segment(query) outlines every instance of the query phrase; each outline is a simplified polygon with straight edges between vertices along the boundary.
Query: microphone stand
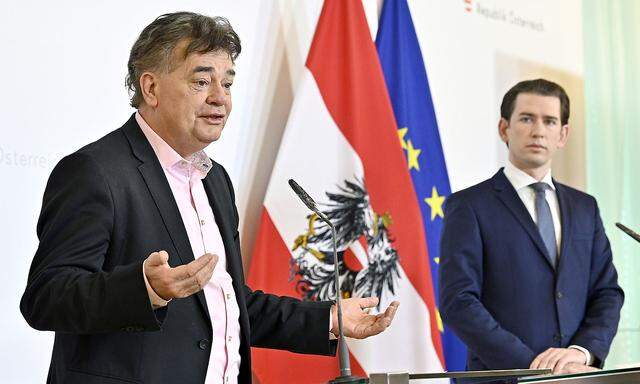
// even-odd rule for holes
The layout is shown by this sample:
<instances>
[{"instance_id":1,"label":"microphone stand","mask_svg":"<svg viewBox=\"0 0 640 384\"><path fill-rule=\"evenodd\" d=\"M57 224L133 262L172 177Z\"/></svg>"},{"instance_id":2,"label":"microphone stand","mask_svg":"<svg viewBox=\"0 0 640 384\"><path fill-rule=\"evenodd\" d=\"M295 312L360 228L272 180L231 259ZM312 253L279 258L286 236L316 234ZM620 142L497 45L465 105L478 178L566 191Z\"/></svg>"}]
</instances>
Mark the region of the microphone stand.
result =
<instances>
[{"instance_id":1,"label":"microphone stand","mask_svg":"<svg viewBox=\"0 0 640 384\"><path fill-rule=\"evenodd\" d=\"M341 299L339 277L339 268L337 252L337 236L335 227L328 217L319 210L315 201L291 178L289 184L296 194L311 211L317 214L320 219L329 226L331 230L333 243L334 271L334 280L336 295L336 300L338 323L338 351L339 359L340 375L329 382L331 384L356 383L368 384L368 379L351 375L351 371L348 350L343 330Z\"/></svg>"},{"instance_id":2,"label":"microphone stand","mask_svg":"<svg viewBox=\"0 0 640 384\"><path fill-rule=\"evenodd\" d=\"M635 240L639 242L640 242L640 234L639 234L622 224L618 222L614 224L624 232Z\"/></svg>"}]
</instances>

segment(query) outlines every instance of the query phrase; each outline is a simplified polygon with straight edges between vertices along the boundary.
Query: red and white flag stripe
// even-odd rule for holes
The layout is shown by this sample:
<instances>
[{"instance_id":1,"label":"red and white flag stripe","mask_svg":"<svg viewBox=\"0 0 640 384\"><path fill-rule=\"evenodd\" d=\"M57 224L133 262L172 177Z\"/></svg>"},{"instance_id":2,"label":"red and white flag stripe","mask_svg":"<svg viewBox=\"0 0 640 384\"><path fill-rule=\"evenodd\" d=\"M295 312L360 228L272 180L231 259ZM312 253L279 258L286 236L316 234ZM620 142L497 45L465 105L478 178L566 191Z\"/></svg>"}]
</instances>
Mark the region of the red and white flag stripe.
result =
<instances>
[{"instance_id":1,"label":"red and white flag stripe","mask_svg":"<svg viewBox=\"0 0 640 384\"><path fill-rule=\"evenodd\" d=\"M287 183L290 178L297 180L313 197L322 202L328 192L336 192L345 180L363 180L370 197L371 208L376 212L389 214L392 221L390 228L394 246L400 257L399 278L394 297L383 297L382 309L393 299L402 302L392 326L380 335L363 340L347 340L356 372L404 371L409 372L443 371L443 360L426 245L418 203L398 137L396 123L377 55L360 1L327 0L324 5L310 50L300 87L297 92L266 195L262 220L253 255L249 279L251 287L282 295L299 296L289 278L289 265L292 247L296 239L308 226L306 207L297 202ZM253 353L255 374L262 383L288 379L300 382L319 382L337 375L335 359L313 357L256 349ZM367 266L366 248L359 242L354 242L349 248L363 267ZM297 359L303 363L292 364L291 359ZM305 367L299 373L297 366Z\"/></svg>"}]
</instances>

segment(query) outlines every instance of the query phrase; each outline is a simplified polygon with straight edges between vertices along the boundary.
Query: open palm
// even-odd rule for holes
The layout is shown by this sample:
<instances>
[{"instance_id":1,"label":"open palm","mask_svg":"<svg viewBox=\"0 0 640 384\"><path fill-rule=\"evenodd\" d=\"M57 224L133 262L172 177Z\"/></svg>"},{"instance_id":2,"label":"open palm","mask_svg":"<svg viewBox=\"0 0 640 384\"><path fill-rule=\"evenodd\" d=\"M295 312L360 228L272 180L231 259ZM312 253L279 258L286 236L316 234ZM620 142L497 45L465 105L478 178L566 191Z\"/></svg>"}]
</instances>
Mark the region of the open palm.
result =
<instances>
[{"instance_id":1,"label":"open palm","mask_svg":"<svg viewBox=\"0 0 640 384\"><path fill-rule=\"evenodd\" d=\"M399 306L399 302L395 301L391 303L385 312L374 315L368 314L366 309L373 308L378 305L378 298L372 297L366 298L355 298L345 299L341 300L344 336L359 339L363 339L380 333L389 327ZM337 309L335 305L332 308L332 316L333 322L331 332L337 336L338 332Z\"/></svg>"}]
</instances>

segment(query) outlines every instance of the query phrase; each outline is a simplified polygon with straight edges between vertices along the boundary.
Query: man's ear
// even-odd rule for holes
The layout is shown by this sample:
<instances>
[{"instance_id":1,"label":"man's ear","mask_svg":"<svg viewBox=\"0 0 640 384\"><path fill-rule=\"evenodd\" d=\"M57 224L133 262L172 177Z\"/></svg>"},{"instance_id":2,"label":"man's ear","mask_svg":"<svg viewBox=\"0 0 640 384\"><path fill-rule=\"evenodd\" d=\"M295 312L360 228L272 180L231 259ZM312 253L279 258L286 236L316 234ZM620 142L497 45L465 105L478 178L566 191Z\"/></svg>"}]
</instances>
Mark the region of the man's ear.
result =
<instances>
[{"instance_id":1,"label":"man's ear","mask_svg":"<svg viewBox=\"0 0 640 384\"><path fill-rule=\"evenodd\" d=\"M140 87L144 102L148 105L153 108L157 107L158 103L157 94L156 96L158 82L158 78L154 73L150 72L144 72L140 77Z\"/></svg>"},{"instance_id":2,"label":"man's ear","mask_svg":"<svg viewBox=\"0 0 640 384\"><path fill-rule=\"evenodd\" d=\"M499 135L502 141L508 146L508 141L507 130L509 127L509 123L506 119L502 118L500 118L500 120L498 124L498 127Z\"/></svg>"},{"instance_id":3,"label":"man's ear","mask_svg":"<svg viewBox=\"0 0 640 384\"><path fill-rule=\"evenodd\" d=\"M558 143L558 148L563 148L566 144L568 140L570 129L570 128L569 124L566 124L561 127L560 135L560 139Z\"/></svg>"}]
</instances>

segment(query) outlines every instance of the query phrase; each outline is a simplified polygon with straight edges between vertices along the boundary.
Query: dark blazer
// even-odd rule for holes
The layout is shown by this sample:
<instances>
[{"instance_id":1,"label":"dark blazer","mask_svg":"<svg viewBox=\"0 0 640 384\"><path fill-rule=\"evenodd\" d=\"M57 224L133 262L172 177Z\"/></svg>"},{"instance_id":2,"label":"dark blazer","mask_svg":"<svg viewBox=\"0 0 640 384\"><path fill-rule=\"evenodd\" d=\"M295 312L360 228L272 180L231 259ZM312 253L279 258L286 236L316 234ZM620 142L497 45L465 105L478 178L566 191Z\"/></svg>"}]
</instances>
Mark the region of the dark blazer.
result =
<instances>
[{"instance_id":1,"label":"dark blazer","mask_svg":"<svg viewBox=\"0 0 640 384\"><path fill-rule=\"evenodd\" d=\"M443 320L468 347L468 370L528 368L534 357L550 347L564 347L578 345L587 349L595 358L597 366L603 364L618 326L624 295L618 284L609 243L604 231L596 201L593 197L554 181L560 208L562 232L558 266L554 269L536 225L521 200L501 169L493 178L451 195L446 202L440 257L440 310Z\"/></svg>"},{"instance_id":2,"label":"dark blazer","mask_svg":"<svg viewBox=\"0 0 640 384\"><path fill-rule=\"evenodd\" d=\"M26 288L20 306L24 318L34 329L56 331L48 379L47 383L203 383L209 359L212 329L203 291L185 299L174 299L167 307L153 311L143 281L142 262L152 252L165 249L170 255L169 263L173 266L189 263L194 257L182 220L168 183L156 155L132 115L125 125L97 141L64 158L54 169L47 184L37 230L40 243L32 263ZM203 183L223 239L230 273L240 310L241 339L239 383L251 382L250 346L284 349L301 353L331 354L335 353L335 342L328 341L329 303L314 303L279 297L252 290L245 285L239 244L238 219L231 182L223 167L215 163Z\"/></svg>"}]
</instances>

